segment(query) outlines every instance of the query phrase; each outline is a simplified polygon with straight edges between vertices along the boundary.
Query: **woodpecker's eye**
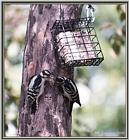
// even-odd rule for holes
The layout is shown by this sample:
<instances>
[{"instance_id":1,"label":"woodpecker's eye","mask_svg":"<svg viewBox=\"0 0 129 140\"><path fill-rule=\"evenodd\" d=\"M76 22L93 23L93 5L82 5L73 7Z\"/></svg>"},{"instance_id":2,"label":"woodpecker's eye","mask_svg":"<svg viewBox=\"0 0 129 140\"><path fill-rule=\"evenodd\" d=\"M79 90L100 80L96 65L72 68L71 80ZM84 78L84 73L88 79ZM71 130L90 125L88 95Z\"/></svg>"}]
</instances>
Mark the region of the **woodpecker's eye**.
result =
<instances>
[{"instance_id":1,"label":"woodpecker's eye","mask_svg":"<svg viewBox=\"0 0 129 140\"><path fill-rule=\"evenodd\" d=\"M44 70L43 73L44 78L45 77L49 77L51 74L48 70Z\"/></svg>"},{"instance_id":2,"label":"woodpecker's eye","mask_svg":"<svg viewBox=\"0 0 129 140\"><path fill-rule=\"evenodd\" d=\"M64 82L64 78L62 77L56 77L56 82L61 84L62 83Z\"/></svg>"},{"instance_id":3,"label":"woodpecker's eye","mask_svg":"<svg viewBox=\"0 0 129 140\"><path fill-rule=\"evenodd\" d=\"M89 6L88 4L89 8L93 7L89 4Z\"/></svg>"}]
</instances>

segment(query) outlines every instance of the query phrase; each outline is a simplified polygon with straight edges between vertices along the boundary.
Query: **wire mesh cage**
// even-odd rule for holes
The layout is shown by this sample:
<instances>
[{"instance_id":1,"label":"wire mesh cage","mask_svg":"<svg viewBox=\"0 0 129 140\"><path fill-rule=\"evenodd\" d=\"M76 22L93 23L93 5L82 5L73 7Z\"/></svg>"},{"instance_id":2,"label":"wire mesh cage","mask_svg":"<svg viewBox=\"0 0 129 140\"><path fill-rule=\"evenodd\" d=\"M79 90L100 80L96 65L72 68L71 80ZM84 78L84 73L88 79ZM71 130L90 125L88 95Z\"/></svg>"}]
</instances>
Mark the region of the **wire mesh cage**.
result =
<instances>
[{"instance_id":1,"label":"wire mesh cage","mask_svg":"<svg viewBox=\"0 0 129 140\"><path fill-rule=\"evenodd\" d=\"M79 18L81 19L76 19L60 20L56 20L51 30L53 42L55 48L59 58L61 65L68 66L98 66L104 59L104 57L98 40L96 32L93 25L90 21L90 18Z\"/></svg>"}]
</instances>

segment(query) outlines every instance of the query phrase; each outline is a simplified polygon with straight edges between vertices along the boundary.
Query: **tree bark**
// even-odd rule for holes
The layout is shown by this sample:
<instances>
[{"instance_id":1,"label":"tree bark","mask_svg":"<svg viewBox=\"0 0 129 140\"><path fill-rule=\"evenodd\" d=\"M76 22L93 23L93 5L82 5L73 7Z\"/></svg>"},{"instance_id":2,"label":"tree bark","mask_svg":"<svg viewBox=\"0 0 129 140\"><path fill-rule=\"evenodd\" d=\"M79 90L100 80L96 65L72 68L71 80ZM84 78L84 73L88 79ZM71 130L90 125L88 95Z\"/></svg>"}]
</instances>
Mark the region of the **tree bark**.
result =
<instances>
[{"instance_id":1,"label":"tree bark","mask_svg":"<svg viewBox=\"0 0 129 140\"><path fill-rule=\"evenodd\" d=\"M45 88L43 95L39 98L39 107L33 115L31 112L25 113L25 101L27 94L28 82L30 77L34 75L39 73L41 70L46 69L50 70L52 72L61 76L65 76L69 78L73 78L73 68L70 67L64 68L59 67L58 60L56 60L54 48L51 41L52 39L50 30L52 26L56 19L59 19L60 4L39 4L35 5L31 5L29 15L27 27L26 37L23 62L23 69L22 78L21 93L19 111L19 119L18 136L38 137L47 136L61 136L59 137L66 136L71 136L71 126L72 120L68 113L68 103L59 92L55 86L52 86L47 82ZM63 4L61 8L64 8L65 14L65 19L74 18L81 15L81 11L82 5L76 4Z\"/></svg>"}]
</instances>

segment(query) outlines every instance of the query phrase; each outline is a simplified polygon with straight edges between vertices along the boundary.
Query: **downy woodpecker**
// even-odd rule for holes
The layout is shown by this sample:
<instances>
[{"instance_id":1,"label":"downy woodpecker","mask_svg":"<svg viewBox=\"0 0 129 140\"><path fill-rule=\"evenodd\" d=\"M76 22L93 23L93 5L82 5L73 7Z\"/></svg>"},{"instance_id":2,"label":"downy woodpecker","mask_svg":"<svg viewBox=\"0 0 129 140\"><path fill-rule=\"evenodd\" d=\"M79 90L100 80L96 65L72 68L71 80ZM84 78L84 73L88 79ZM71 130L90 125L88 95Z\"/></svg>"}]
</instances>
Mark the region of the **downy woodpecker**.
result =
<instances>
[{"instance_id":1,"label":"downy woodpecker","mask_svg":"<svg viewBox=\"0 0 129 140\"><path fill-rule=\"evenodd\" d=\"M58 87L60 91L62 91L64 97L68 98L70 103L69 114L70 116L71 114L74 101L75 102L79 104L81 107L80 98L79 100L79 95L77 87L75 83L72 79L64 77L62 77L58 76L57 78L56 76L56 82Z\"/></svg>"},{"instance_id":2,"label":"downy woodpecker","mask_svg":"<svg viewBox=\"0 0 129 140\"><path fill-rule=\"evenodd\" d=\"M53 81L53 77L54 78L52 74L47 70L42 70L44 71L40 72L40 74L34 75L31 79L30 77L27 93L27 100L26 98L27 102L27 107L28 107L32 106L35 101L36 104L36 110L38 107L38 98L42 95L44 91L44 87L45 81L51 81L49 82Z\"/></svg>"}]
</instances>

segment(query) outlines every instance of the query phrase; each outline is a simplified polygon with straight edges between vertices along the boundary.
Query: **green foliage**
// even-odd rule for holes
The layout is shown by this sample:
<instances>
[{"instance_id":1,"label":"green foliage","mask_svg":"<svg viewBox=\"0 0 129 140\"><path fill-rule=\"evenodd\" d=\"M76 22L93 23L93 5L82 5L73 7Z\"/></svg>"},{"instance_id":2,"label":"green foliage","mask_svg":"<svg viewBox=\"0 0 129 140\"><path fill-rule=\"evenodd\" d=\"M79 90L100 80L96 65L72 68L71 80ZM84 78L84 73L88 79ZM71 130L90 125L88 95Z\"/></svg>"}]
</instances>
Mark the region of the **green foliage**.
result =
<instances>
[{"instance_id":1,"label":"green foliage","mask_svg":"<svg viewBox=\"0 0 129 140\"><path fill-rule=\"evenodd\" d=\"M16 133L17 124L18 110L19 102L19 98L21 86L21 75L22 57L25 37L26 27L29 9L28 9L27 5L18 5L6 4L8 5L4 5L4 16L5 14L4 21L5 25L4 42L4 57L5 69L4 86L5 84L4 95L5 100L4 109L4 118L5 128L4 126L6 136L15 136L17 132Z\"/></svg>"},{"instance_id":2,"label":"green foliage","mask_svg":"<svg viewBox=\"0 0 129 140\"><path fill-rule=\"evenodd\" d=\"M113 19L109 17L109 18L108 22L105 23L101 25L100 29L104 31L103 32L105 31L105 34L110 33L107 36L107 38L110 43L112 48L116 54L117 55L119 55L121 48L121 47L125 45L125 34L126 36L125 31L126 30L125 26L126 28L125 23L126 22L125 19L126 21L125 7L124 5L117 5L116 8L116 11L115 11L113 10L110 16L112 16L110 17L114 16L116 13L117 10L117 13L116 17L113 18L115 19ZM111 7L114 8L114 6Z\"/></svg>"},{"instance_id":3,"label":"green foliage","mask_svg":"<svg viewBox=\"0 0 129 140\"><path fill-rule=\"evenodd\" d=\"M77 68L75 75L77 79L81 78L81 82L77 80L77 82L87 83L87 87L91 90L89 102L81 108L75 109L73 113L73 123L72 136L82 136L86 137L93 136L110 136L108 137L117 136L122 136L122 137L126 135L126 131L125 104L125 80L124 82L125 76L125 20L125 5L96 5L96 17L95 26L96 30L104 56L104 60L99 67L93 67L81 68ZM85 9L83 9L83 17L85 14ZM110 11L109 9L110 6ZM84 91L87 92L89 91Z\"/></svg>"}]
</instances>

